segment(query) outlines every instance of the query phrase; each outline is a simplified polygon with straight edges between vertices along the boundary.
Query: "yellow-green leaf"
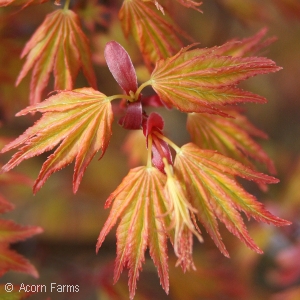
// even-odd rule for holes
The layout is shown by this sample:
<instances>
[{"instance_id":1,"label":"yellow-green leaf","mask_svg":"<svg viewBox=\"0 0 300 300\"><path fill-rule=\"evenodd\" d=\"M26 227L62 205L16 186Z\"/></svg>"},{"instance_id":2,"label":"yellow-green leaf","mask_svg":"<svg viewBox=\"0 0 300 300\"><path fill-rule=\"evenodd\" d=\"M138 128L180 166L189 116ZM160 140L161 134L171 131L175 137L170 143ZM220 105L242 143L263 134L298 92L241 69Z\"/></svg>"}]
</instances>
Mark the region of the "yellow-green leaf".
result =
<instances>
[{"instance_id":1,"label":"yellow-green leaf","mask_svg":"<svg viewBox=\"0 0 300 300\"><path fill-rule=\"evenodd\" d=\"M278 226L288 225L290 223L273 215L265 209L263 205L252 195L245 191L235 180L234 176L238 176L248 180L252 180L263 184L279 182L275 178L254 171L234 160L210 150L202 150L194 144L190 143L183 146L180 151L176 156L174 165L175 169L175 174L184 182L192 205L197 211L198 220L202 223L220 250L225 256L229 256L219 232L217 219L223 223L229 231L235 235L249 247L259 253L263 253L250 237L239 211L243 211L248 218L253 217L255 220Z\"/></svg>"},{"instance_id":2,"label":"yellow-green leaf","mask_svg":"<svg viewBox=\"0 0 300 300\"><path fill-rule=\"evenodd\" d=\"M164 185L166 181L166 176L155 168L140 167L132 169L119 186L108 198L105 206L108 207L113 203L109 216L99 236L97 246L97 251L99 250L107 234L120 218L120 223L117 229L117 254L114 279L116 283L125 265L129 268L129 282L130 298L133 299L140 270L144 261L144 254L148 245L150 254L158 271L161 283L167 294L169 289L167 255L167 237L165 220L167 218L162 216L167 212L167 204L163 192Z\"/></svg>"},{"instance_id":3,"label":"yellow-green leaf","mask_svg":"<svg viewBox=\"0 0 300 300\"><path fill-rule=\"evenodd\" d=\"M273 61L263 57L235 57L219 55L218 48L214 47L210 49L198 49L190 50L191 46L183 49L172 57L158 62L152 74L149 82L162 100L167 104L175 107L182 111L189 112L202 112L204 107L211 109L220 104L231 104L243 102L257 102L262 103L266 101L263 97L241 90L236 86L239 82L253 76L278 71L279 69Z\"/></svg>"},{"instance_id":4,"label":"yellow-green leaf","mask_svg":"<svg viewBox=\"0 0 300 300\"><path fill-rule=\"evenodd\" d=\"M30 103L34 104L41 101L42 93L48 84L50 73L53 72L55 81L54 90L70 90L73 88L78 71L82 69L90 85L96 89L96 79L92 67L90 51L87 39L80 27L79 19L73 11L69 10L59 9L48 15L42 24L27 43L21 55L22 58L26 56L26 61L17 79L17 86L32 68L32 74L30 88Z\"/></svg>"},{"instance_id":5,"label":"yellow-green leaf","mask_svg":"<svg viewBox=\"0 0 300 300\"><path fill-rule=\"evenodd\" d=\"M119 13L119 17L122 23L123 30L126 36L132 34L142 53L145 61L149 69L152 70L154 65L159 59L168 57L175 54L183 46L179 36L185 36L187 35L174 24L166 11L164 14L159 10L157 8L154 2L150 1L132 0L125 0Z\"/></svg>"},{"instance_id":6,"label":"yellow-green leaf","mask_svg":"<svg viewBox=\"0 0 300 300\"><path fill-rule=\"evenodd\" d=\"M34 192L37 192L52 173L59 170L69 164L75 159L75 165L73 181L73 189L76 193L82 177L87 166L96 153L101 149L103 155L108 145L111 134L111 127L113 119L113 115L109 99L103 94L91 88L83 88L70 91L64 91L52 96L43 102L27 108L18 113L18 116L38 111L43 113L42 118L15 140L4 147L2 153L19 147L19 150L1 170L8 171L16 166L24 160L50 150L58 146L54 153L48 157L42 168L34 186Z\"/></svg>"},{"instance_id":7,"label":"yellow-green leaf","mask_svg":"<svg viewBox=\"0 0 300 300\"><path fill-rule=\"evenodd\" d=\"M192 141L200 147L206 149L217 150L222 154L228 156L253 168L254 166L250 159L253 159L267 166L269 172L273 174L276 172L273 162L259 144L253 140L252 136L257 137L264 138L268 137L264 133L253 126L246 117L234 109L222 109L223 112L227 113L233 118L225 118L218 115L208 114L201 114L193 113L188 115L187 124L187 128L192 137Z\"/></svg>"}]
</instances>

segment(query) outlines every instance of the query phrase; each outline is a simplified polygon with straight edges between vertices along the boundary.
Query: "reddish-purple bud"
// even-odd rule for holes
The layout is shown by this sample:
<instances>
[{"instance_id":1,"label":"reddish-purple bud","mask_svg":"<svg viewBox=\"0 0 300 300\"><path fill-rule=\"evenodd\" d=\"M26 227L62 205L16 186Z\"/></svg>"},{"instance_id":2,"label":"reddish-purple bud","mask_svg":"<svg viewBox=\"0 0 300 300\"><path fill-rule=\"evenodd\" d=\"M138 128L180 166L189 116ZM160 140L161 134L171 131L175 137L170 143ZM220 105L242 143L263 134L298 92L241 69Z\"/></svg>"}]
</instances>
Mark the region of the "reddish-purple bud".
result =
<instances>
[{"instance_id":1,"label":"reddish-purple bud","mask_svg":"<svg viewBox=\"0 0 300 300\"><path fill-rule=\"evenodd\" d=\"M164 140L160 138L157 134L161 134L164 126L164 122L162 117L158 113L153 112L149 116L143 123L143 132L146 137L148 146L148 136L151 135L152 139L152 164L158 169L162 172L165 173L164 169L164 165L163 158L166 158L169 164L173 165L171 152L168 144Z\"/></svg>"},{"instance_id":2,"label":"reddish-purple bud","mask_svg":"<svg viewBox=\"0 0 300 300\"><path fill-rule=\"evenodd\" d=\"M120 86L126 93L129 96L131 90L134 94L138 87L136 73L131 60L128 54L122 46L114 41L110 41L112 42L107 43L105 47L104 54L108 67L114 78Z\"/></svg>"},{"instance_id":3,"label":"reddish-purple bud","mask_svg":"<svg viewBox=\"0 0 300 300\"><path fill-rule=\"evenodd\" d=\"M122 117L119 121L119 123L123 128L132 130L137 129L141 129L142 123L142 105L140 101L135 101L137 102L129 102L126 109L126 113L124 117Z\"/></svg>"}]
</instances>

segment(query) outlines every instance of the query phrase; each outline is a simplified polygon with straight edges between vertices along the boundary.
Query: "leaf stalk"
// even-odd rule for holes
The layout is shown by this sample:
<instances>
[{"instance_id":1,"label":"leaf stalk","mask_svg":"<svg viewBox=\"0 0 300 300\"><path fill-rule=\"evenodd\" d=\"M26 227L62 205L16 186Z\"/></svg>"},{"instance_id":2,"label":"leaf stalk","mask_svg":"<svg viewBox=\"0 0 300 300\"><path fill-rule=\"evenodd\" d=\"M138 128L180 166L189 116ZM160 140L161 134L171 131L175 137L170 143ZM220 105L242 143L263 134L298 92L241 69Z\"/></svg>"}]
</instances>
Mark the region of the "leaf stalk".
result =
<instances>
[{"instance_id":1,"label":"leaf stalk","mask_svg":"<svg viewBox=\"0 0 300 300\"><path fill-rule=\"evenodd\" d=\"M66 0L64 6L64 8L63 8L65 11L69 9L70 1L71 0Z\"/></svg>"}]
</instances>

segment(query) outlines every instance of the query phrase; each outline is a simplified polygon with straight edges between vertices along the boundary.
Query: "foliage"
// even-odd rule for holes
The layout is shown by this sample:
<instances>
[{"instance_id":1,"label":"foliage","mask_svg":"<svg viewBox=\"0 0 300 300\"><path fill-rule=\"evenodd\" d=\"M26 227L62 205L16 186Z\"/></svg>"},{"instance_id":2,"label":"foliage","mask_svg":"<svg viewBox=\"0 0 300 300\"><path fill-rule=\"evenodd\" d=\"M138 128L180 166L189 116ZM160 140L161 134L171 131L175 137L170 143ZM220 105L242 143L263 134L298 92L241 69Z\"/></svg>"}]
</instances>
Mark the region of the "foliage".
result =
<instances>
[{"instance_id":1,"label":"foliage","mask_svg":"<svg viewBox=\"0 0 300 300\"><path fill-rule=\"evenodd\" d=\"M11 271L24 272L36 278L38 277L38 272L34 266L26 259L21 255L16 252L10 248L11 244L24 240L34 235L43 232L42 228L35 226L22 226L17 224L13 221L0 218L0 276L3 276L6 272ZM26 177L22 175L15 173L9 174L0 174L0 185L5 186L14 184L19 183L28 184L32 182ZM2 214L14 209L14 205L6 200L1 194L0 197L0 213Z\"/></svg>"},{"instance_id":2,"label":"foliage","mask_svg":"<svg viewBox=\"0 0 300 300\"><path fill-rule=\"evenodd\" d=\"M197 270L199 258L193 251L200 243L194 244L194 236L204 245L213 242L225 257L239 257L232 247L225 228L253 251L262 254L263 250L252 237L252 225L246 226L242 213L249 219L277 226L290 225L291 213L282 214L283 209L274 210L261 202L261 193L267 191L267 185L280 182L277 178L261 173L261 166L274 176L276 168L266 149L257 142L256 138L266 139L267 135L249 120L245 103L263 104L267 102L264 92L257 92L250 84L258 78L267 86L265 75L283 69L262 53L276 38L266 38L266 27L249 37L220 42L218 46L202 46L195 37L182 27L176 13L183 11L200 18L205 11L207 4L192 0L160 1L125 0L111 4L83 0L71 1L0 1L5 17L5 26L0 28L0 35L4 36L5 29L18 14L9 15L14 10L6 6L19 6L18 15L25 16L27 11L45 7L43 22L34 29L21 54L25 61L15 81L18 87L32 69L29 93L29 106L20 110L15 116L26 116L34 125L22 125L28 128L15 139L4 143L1 152L16 151L2 168L1 176L8 182L27 182L25 177L10 172L21 163L38 156L45 160L33 187L33 193L39 195L43 190L37 193L52 174L74 162L73 193L82 193L78 186L83 182L83 191L90 194L86 184L96 182L102 174L107 174L108 181L119 152L108 146L118 140L118 147L125 149L133 166L115 190L107 198L105 208L110 208L109 214L100 232L95 250L100 253L111 230L116 224L117 256L115 262L113 280L123 282L121 274L124 268L128 269L129 298L134 299L142 265L147 265L147 249L157 271L162 288L172 295L172 277L168 270L175 272L173 266L180 266L183 272ZM0 219L0 276L9 270L22 271L37 277L37 272L29 262L9 248L10 244L41 232L40 226L20 226L13 222ZM298 18L300 9L295 0L281 0L260 2L249 0L243 2L215 0L217 7L226 13L237 16L243 23L264 22L270 19L269 8L282 10L286 15ZM186 128L191 140L177 141L176 132L185 125L176 121L170 128L164 112L186 115ZM93 158L100 149L102 162L111 151L106 168L89 176L89 169L93 167ZM107 281L100 275L100 285L112 299L120 296ZM221 285L220 276L204 268L194 276L210 277ZM96 53L98 37L106 36L101 43L111 37L110 28L114 28L114 38L103 46L100 53ZM10 87L14 79L9 72L0 70L0 80ZM0 197L0 207L2 213L12 209L12 205ZM170 245L174 249L175 263L168 249ZM248 181L256 183L261 191L256 190ZM106 66L96 66L96 62L106 61ZM124 143L123 135L127 131L130 137ZM111 74L115 81L111 86L108 82ZM118 18L121 27L112 27ZM249 293L237 291L237 297ZM115 128L114 120L118 121L119 129ZM295 277L300 274L296 265ZM99 277L91 275L92 282ZM57 189L56 194L66 193ZM125 42L120 36L124 36L129 42ZM283 215L287 220L274 215Z\"/></svg>"}]
</instances>

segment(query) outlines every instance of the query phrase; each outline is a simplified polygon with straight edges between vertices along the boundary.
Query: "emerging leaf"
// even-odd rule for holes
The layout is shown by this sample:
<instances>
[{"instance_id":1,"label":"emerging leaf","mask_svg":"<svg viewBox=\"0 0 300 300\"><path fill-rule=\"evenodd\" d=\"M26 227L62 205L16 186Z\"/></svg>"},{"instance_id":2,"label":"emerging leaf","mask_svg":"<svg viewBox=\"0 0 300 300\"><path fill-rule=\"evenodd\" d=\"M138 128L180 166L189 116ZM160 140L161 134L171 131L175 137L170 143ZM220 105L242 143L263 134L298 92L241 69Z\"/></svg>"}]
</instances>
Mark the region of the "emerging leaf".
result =
<instances>
[{"instance_id":1,"label":"emerging leaf","mask_svg":"<svg viewBox=\"0 0 300 300\"><path fill-rule=\"evenodd\" d=\"M185 182L187 191L191 204L197 211L197 216L220 250L225 256L229 256L218 229L217 219L224 223L227 229L241 240L251 249L259 253L262 253L249 235L239 211L243 211L248 218L253 217L255 220L278 226L288 225L291 223L273 215L264 208L263 204L259 203L255 197L244 190L235 180L233 176L238 176L248 180L266 184L279 182L276 178L265 175L254 171L234 160L210 150L202 150L192 143L183 146L177 155L174 164L175 172L181 181Z\"/></svg>"},{"instance_id":2,"label":"emerging leaf","mask_svg":"<svg viewBox=\"0 0 300 300\"><path fill-rule=\"evenodd\" d=\"M124 128L130 130L141 129L142 124L143 114L142 105L140 101L137 101L133 102L129 102L127 103L126 112L124 116L119 120L119 124Z\"/></svg>"},{"instance_id":3,"label":"emerging leaf","mask_svg":"<svg viewBox=\"0 0 300 300\"><path fill-rule=\"evenodd\" d=\"M23 8L24 8L30 5L40 4L46 2L50 0L0 0L0 7L12 5L15 6L21 6L22 4Z\"/></svg>"},{"instance_id":4,"label":"emerging leaf","mask_svg":"<svg viewBox=\"0 0 300 300\"><path fill-rule=\"evenodd\" d=\"M119 218L121 219L117 229L117 255L115 267L114 282L118 280L124 266L129 267L129 282L130 298L133 299L136 287L136 282L139 276L139 272L145 259L144 256L147 246L149 246L150 254L158 271L162 287L168 294L169 285L168 276L167 253L167 247L166 218L163 217L167 210L167 204L164 197L163 190L166 180L166 176L155 168L139 167L132 169L119 186L110 196L107 200L105 207L109 207L113 201L113 204L109 216L103 228L100 233L97 244L97 251L99 250L107 234L116 223Z\"/></svg>"},{"instance_id":5,"label":"emerging leaf","mask_svg":"<svg viewBox=\"0 0 300 300\"><path fill-rule=\"evenodd\" d=\"M172 165L172 157L170 149L168 145L159 135L161 135L164 126L164 122L161 116L153 111L149 116L143 123L143 132L146 137L147 143L147 147L149 142L149 134L152 140L152 145L151 149L152 153L152 164L163 173L165 172L164 170L165 166L163 162L163 158L166 158L169 164Z\"/></svg>"},{"instance_id":6,"label":"emerging leaf","mask_svg":"<svg viewBox=\"0 0 300 300\"><path fill-rule=\"evenodd\" d=\"M217 150L222 154L235 159L252 168L254 167L249 158L256 160L261 163L266 165L270 173L275 174L276 172L273 162L264 151L261 146L254 141L251 136L263 138L267 137L263 132L259 130L250 123L247 118L234 109L227 109L224 111L234 118L225 118L217 115L207 114L201 114L193 113L188 115L187 124L187 129L191 135L193 142L203 149Z\"/></svg>"},{"instance_id":7,"label":"emerging leaf","mask_svg":"<svg viewBox=\"0 0 300 300\"><path fill-rule=\"evenodd\" d=\"M165 188L165 194L169 204L169 212L171 220L172 227L174 227L174 236L173 241L174 247L174 251L178 259L177 265L181 264L184 272L191 268L196 269L193 262L192 256L193 238L193 234L197 237L199 241L203 241L200 230L194 223L195 218L194 214L198 211L193 208L187 199L186 194L184 187L178 179L174 176L172 167L167 163L166 159L164 159L165 165L165 169L167 176L167 182Z\"/></svg>"},{"instance_id":8,"label":"emerging leaf","mask_svg":"<svg viewBox=\"0 0 300 300\"><path fill-rule=\"evenodd\" d=\"M42 24L27 43L21 55L22 58L27 56L26 61L18 77L16 84L18 85L22 79L26 76L30 69L33 69L32 74L30 91L30 104L40 103L42 94L48 83L51 71L53 71L55 82L54 90L70 90L73 88L75 79L81 67L90 85L96 89L96 79L93 71L88 43L87 39L80 27L79 20L76 14L70 10L59 9L48 15Z\"/></svg>"},{"instance_id":9,"label":"emerging leaf","mask_svg":"<svg viewBox=\"0 0 300 300\"><path fill-rule=\"evenodd\" d=\"M134 67L130 58L128 54L122 46L114 41L110 41L112 42L107 43L105 47L104 53L106 61L110 71L115 79L123 90L125 91L128 96L132 93L135 93L138 87L137 78Z\"/></svg>"},{"instance_id":10,"label":"emerging leaf","mask_svg":"<svg viewBox=\"0 0 300 300\"><path fill-rule=\"evenodd\" d=\"M169 57L178 51L183 46L178 36L188 37L172 22L166 11L163 16L161 10L158 10L156 6L152 1L130 0L125 0L119 13L119 17L122 23L122 28L127 38L129 34L132 34L142 53L145 61L149 69L152 70L156 62L160 59Z\"/></svg>"},{"instance_id":11,"label":"emerging leaf","mask_svg":"<svg viewBox=\"0 0 300 300\"><path fill-rule=\"evenodd\" d=\"M280 68L272 61L263 57L249 57L245 58L226 56L215 54L217 48L205 49L198 49L190 50L191 46L183 49L173 57L159 61L151 75L150 82L153 88L162 100L168 105L172 105L184 112L202 112L203 108L214 109L216 105L231 104L245 102L253 102L264 103L266 100L262 97L239 89L236 85L241 81L253 76L278 71Z\"/></svg>"},{"instance_id":12,"label":"emerging leaf","mask_svg":"<svg viewBox=\"0 0 300 300\"><path fill-rule=\"evenodd\" d=\"M113 115L110 102L107 97L103 94L90 88L82 88L71 91L64 91L52 96L42 103L30 106L19 112L18 116L39 111L43 113L42 118L15 140L2 149L2 153L19 147L19 151L15 154L7 164L3 166L2 170L6 172L13 168L24 160L50 150L59 145L53 154L49 156L47 160L43 165L39 175L34 186L34 194L38 191L50 175L69 164L75 159L75 165L73 181L73 189L76 193L82 177L87 166L96 153L101 149L103 155L108 145L111 134L111 127L113 119Z\"/></svg>"}]
</instances>

